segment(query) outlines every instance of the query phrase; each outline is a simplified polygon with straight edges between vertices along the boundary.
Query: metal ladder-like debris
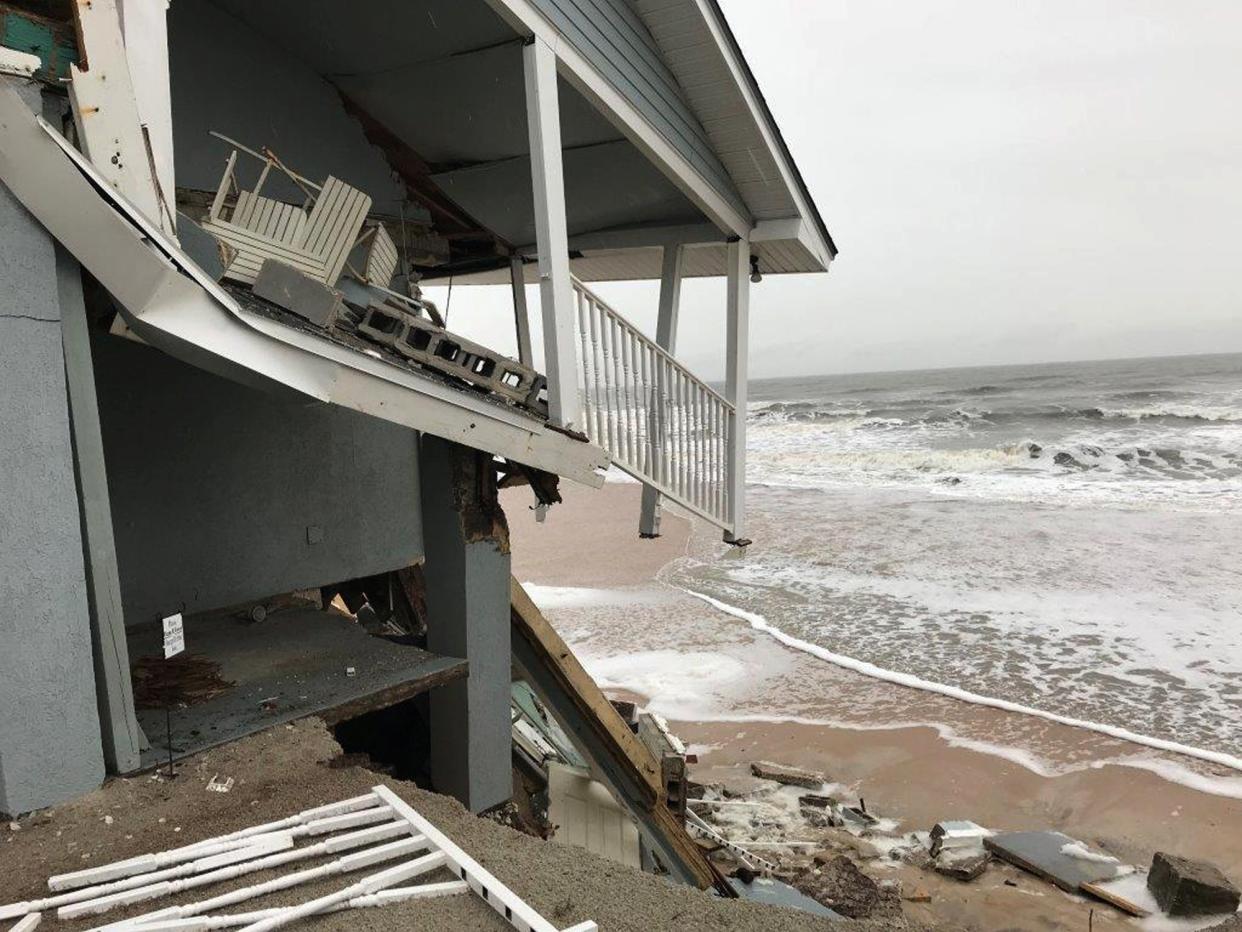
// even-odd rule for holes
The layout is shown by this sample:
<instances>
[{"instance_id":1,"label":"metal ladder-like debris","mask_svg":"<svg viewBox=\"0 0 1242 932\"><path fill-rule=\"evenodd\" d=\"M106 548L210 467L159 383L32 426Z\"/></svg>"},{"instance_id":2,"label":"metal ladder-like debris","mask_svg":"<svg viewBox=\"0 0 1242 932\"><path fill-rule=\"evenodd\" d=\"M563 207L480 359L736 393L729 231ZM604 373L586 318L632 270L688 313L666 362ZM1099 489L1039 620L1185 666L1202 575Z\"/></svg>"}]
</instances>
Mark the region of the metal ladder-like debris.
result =
<instances>
[{"instance_id":1,"label":"metal ladder-like debris","mask_svg":"<svg viewBox=\"0 0 1242 932\"><path fill-rule=\"evenodd\" d=\"M474 892L520 932L596 932L598 926L590 920L559 931L393 791L382 784L365 795L305 811L289 817L167 851L148 854L49 878L50 897L0 906L0 920L22 917L11 932L32 932L46 910L56 909L58 919L75 920L313 858L338 855L334 860L194 902L164 908L95 928L90 932L202 932L239 927L244 932L272 932L307 917L348 909L378 907L400 902ZM283 890L389 863L396 862L324 896L293 905L217 916L214 911ZM414 878L444 868L457 877L453 881L402 886ZM294 840L319 836L324 839L298 848Z\"/></svg>"}]
</instances>

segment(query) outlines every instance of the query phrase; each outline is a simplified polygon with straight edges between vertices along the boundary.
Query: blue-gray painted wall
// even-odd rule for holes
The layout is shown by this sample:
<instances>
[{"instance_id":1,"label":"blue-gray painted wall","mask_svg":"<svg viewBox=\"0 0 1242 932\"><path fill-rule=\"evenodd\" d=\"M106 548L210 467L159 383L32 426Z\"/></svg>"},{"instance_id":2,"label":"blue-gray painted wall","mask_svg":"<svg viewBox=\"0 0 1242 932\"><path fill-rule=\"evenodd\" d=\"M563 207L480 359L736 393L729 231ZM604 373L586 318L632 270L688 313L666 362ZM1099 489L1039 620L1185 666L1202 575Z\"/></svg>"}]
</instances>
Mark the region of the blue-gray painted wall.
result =
<instances>
[{"instance_id":1,"label":"blue-gray painted wall","mask_svg":"<svg viewBox=\"0 0 1242 932\"><path fill-rule=\"evenodd\" d=\"M348 410L243 386L187 365L157 351L120 338L98 334L93 347L123 605L127 625L140 624L178 611L197 612L407 566L423 556L416 432Z\"/></svg>"},{"instance_id":2,"label":"blue-gray painted wall","mask_svg":"<svg viewBox=\"0 0 1242 932\"><path fill-rule=\"evenodd\" d=\"M93 789L102 780L104 769L96 697L84 561L64 367L54 241L0 183L0 811L14 814L45 806ZM38 89L25 87L24 94L34 108L40 109Z\"/></svg>"},{"instance_id":3,"label":"blue-gray painted wall","mask_svg":"<svg viewBox=\"0 0 1242 932\"><path fill-rule=\"evenodd\" d=\"M626 0L533 0L534 4L566 37L657 129L740 214L749 217L749 212L714 150L704 130L683 96L676 78L664 63L656 44L642 21Z\"/></svg>"}]
</instances>

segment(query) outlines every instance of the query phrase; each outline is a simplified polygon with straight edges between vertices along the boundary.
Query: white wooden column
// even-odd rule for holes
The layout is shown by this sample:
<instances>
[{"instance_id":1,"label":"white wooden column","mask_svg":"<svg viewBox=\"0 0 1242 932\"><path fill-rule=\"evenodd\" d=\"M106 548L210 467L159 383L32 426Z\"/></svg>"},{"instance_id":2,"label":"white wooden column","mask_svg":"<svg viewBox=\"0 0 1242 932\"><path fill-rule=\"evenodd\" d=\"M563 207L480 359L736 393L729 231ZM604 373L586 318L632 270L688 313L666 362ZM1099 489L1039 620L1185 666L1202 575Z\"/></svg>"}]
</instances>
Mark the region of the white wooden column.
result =
<instances>
[{"instance_id":1,"label":"white wooden column","mask_svg":"<svg viewBox=\"0 0 1242 932\"><path fill-rule=\"evenodd\" d=\"M157 195L155 154L147 145L116 0L94 0L90 3L75 3L74 9L86 70L71 65L70 96L82 149L109 184L124 195L154 223L171 233L170 202L166 208ZM139 57L148 63L159 56L156 52ZM143 79L157 80L149 69L144 69ZM140 18L138 6L130 10L134 18Z\"/></svg>"},{"instance_id":2,"label":"white wooden column","mask_svg":"<svg viewBox=\"0 0 1242 932\"><path fill-rule=\"evenodd\" d=\"M522 364L533 368L533 360L523 264L520 256L514 255L510 259L511 285L512 289L518 357Z\"/></svg>"},{"instance_id":3,"label":"white wooden column","mask_svg":"<svg viewBox=\"0 0 1242 932\"><path fill-rule=\"evenodd\" d=\"M550 420L561 427L579 428L581 424L573 311L574 294L569 269L567 225L555 53L547 43L536 37L523 50L539 274Z\"/></svg>"},{"instance_id":4,"label":"white wooden column","mask_svg":"<svg viewBox=\"0 0 1242 932\"><path fill-rule=\"evenodd\" d=\"M685 247L680 244L664 246L656 337L657 344L671 354L675 354L677 327ZM640 536L649 538L660 536L660 494L654 487L644 484L640 520ZM651 458L652 463L664 463L664 458L660 453L663 443L663 410L658 399L663 393L657 381L657 398L649 415L649 422L652 426L652 443L656 453Z\"/></svg>"},{"instance_id":5,"label":"white wooden column","mask_svg":"<svg viewBox=\"0 0 1242 932\"><path fill-rule=\"evenodd\" d=\"M168 212L158 219L166 233L175 234L175 178L167 29L167 13L170 0L120 0L118 10L139 119L150 146L150 154L163 203Z\"/></svg>"},{"instance_id":6,"label":"white wooden column","mask_svg":"<svg viewBox=\"0 0 1242 932\"><path fill-rule=\"evenodd\" d=\"M734 415L728 437L727 451L729 516L732 530L724 533L724 541L731 543L744 541L746 440L746 420L748 396L749 295L750 245L746 239L730 242L727 249L727 324L726 363L726 398L734 407Z\"/></svg>"}]
</instances>

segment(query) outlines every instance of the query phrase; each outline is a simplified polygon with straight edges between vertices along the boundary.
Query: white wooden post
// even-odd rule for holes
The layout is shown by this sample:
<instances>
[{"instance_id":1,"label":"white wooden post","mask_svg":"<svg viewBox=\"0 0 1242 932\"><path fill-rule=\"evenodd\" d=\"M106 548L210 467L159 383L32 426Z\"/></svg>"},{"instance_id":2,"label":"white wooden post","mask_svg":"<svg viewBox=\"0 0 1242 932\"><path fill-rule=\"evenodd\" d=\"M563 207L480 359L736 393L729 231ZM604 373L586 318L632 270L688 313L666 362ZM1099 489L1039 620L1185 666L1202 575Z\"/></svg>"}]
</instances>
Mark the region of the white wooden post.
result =
<instances>
[{"instance_id":1,"label":"white wooden post","mask_svg":"<svg viewBox=\"0 0 1242 932\"><path fill-rule=\"evenodd\" d=\"M513 299L518 355L518 359L522 364L533 368L533 360L528 312L526 296L523 263L519 256L515 255L510 258L511 283Z\"/></svg>"},{"instance_id":2,"label":"white wooden post","mask_svg":"<svg viewBox=\"0 0 1242 932\"><path fill-rule=\"evenodd\" d=\"M536 36L523 50L539 271L550 420L566 429L581 427L573 314L574 294L569 271L568 242L555 51L544 41Z\"/></svg>"},{"instance_id":3,"label":"white wooden post","mask_svg":"<svg viewBox=\"0 0 1242 932\"><path fill-rule=\"evenodd\" d=\"M119 12L127 57L140 122L149 142L155 177L166 213L157 219L164 231L175 235L175 178L167 29L167 15L169 0L120 0Z\"/></svg>"},{"instance_id":4,"label":"white wooden post","mask_svg":"<svg viewBox=\"0 0 1242 932\"><path fill-rule=\"evenodd\" d=\"M726 358L726 398L735 407L727 443L728 508L731 530L724 533L724 540L729 543L744 542L746 439L746 421L748 396L749 293L750 247L748 240L740 239L729 243L727 250L727 331Z\"/></svg>"},{"instance_id":5,"label":"white wooden post","mask_svg":"<svg viewBox=\"0 0 1242 932\"><path fill-rule=\"evenodd\" d=\"M680 244L664 246L656 337L657 344L671 355L675 354L678 316L685 247ZM650 538L660 536L660 493L652 486L644 484L640 520L640 536ZM656 383L656 397L653 401L648 423L652 425L651 441L653 448L652 464L665 461L661 454L664 432L661 378L657 372Z\"/></svg>"},{"instance_id":6,"label":"white wooden post","mask_svg":"<svg viewBox=\"0 0 1242 932\"><path fill-rule=\"evenodd\" d=\"M152 222L169 232L172 226L158 197L152 155L147 148L116 0L96 0L91 3L78 3L73 5L87 69L71 66L70 97L83 151L102 175Z\"/></svg>"}]
</instances>

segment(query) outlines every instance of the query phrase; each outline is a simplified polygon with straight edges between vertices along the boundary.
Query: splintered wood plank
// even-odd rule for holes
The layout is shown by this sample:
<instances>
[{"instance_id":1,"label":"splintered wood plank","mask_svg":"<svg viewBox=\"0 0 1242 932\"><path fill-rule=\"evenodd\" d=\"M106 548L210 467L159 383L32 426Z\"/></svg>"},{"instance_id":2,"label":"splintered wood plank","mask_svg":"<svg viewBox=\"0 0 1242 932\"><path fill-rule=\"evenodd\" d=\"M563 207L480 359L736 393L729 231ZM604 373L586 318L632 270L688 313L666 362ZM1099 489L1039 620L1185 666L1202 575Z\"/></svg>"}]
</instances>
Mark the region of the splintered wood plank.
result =
<instances>
[{"instance_id":1,"label":"splintered wood plank","mask_svg":"<svg viewBox=\"0 0 1242 932\"><path fill-rule=\"evenodd\" d=\"M640 823L671 871L701 888L714 887L723 897L737 895L686 831L683 821L668 808L658 763L625 722L515 578L511 580L513 659L590 764L593 776L607 784Z\"/></svg>"}]
</instances>

